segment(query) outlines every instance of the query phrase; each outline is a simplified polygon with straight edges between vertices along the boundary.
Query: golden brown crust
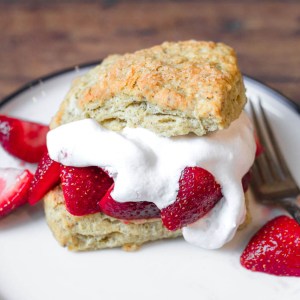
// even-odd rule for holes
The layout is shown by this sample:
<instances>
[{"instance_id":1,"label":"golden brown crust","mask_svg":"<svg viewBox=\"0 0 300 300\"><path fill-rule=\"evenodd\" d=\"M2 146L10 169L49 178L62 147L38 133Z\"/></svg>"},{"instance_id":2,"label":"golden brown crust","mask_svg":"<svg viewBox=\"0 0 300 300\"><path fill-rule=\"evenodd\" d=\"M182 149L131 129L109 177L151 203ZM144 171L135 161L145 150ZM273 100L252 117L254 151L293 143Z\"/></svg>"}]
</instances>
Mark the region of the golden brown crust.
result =
<instances>
[{"instance_id":1,"label":"golden brown crust","mask_svg":"<svg viewBox=\"0 0 300 300\"><path fill-rule=\"evenodd\" d=\"M97 67L75 82L52 123L52 127L71 121L88 117L94 118L109 129L117 130L125 126L142 126L166 136L185 134L193 132L201 136L209 131L225 128L238 117L246 101L244 86L234 50L222 43L187 41L183 42L173 43L166 42L161 45L129 54L109 56ZM158 127L154 125L152 119L147 119L147 115L154 116L168 116L185 120L175 123L180 127L174 130L168 127L160 131ZM138 107L131 116L129 111L133 106ZM130 121L135 115L137 115L136 120ZM122 115L121 111L126 111Z\"/></svg>"}]
</instances>

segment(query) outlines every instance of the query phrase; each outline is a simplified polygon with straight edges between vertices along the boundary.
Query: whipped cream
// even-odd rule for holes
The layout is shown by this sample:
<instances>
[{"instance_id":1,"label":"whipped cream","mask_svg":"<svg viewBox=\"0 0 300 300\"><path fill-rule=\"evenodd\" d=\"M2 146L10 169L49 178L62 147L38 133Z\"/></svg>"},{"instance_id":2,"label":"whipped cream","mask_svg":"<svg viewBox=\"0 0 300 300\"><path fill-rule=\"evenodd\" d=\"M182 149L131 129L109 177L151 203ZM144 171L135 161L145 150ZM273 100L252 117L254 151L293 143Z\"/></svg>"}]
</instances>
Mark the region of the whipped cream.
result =
<instances>
[{"instance_id":1,"label":"whipped cream","mask_svg":"<svg viewBox=\"0 0 300 300\"><path fill-rule=\"evenodd\" d=\"M149 201L154 203L161 209L175 202L179 186L179 179L184 168L188 166L199 166L213 174L217 182L221 185L223 197L218 203L207 215L196 222L183 228L183 236L189 242L201 247L211 249L221 247L233 237L239 225L243 222L246 210L241 179L248 171L253 163L255 156L256 145L254 140L252 124L244 112L228 128L205 136L199 137L192 134L184 136L167 138L159 136L149 130L142 128L125 128L119 133L108 130L102 127L93 119L86 119L66 124L50 131L47 137L47 144L50 157L64 165L80 167L89 166L98 166L107 170L114 179L115 186L111 196L118 202L135 201Z\"/></svg>"}]
</instances>

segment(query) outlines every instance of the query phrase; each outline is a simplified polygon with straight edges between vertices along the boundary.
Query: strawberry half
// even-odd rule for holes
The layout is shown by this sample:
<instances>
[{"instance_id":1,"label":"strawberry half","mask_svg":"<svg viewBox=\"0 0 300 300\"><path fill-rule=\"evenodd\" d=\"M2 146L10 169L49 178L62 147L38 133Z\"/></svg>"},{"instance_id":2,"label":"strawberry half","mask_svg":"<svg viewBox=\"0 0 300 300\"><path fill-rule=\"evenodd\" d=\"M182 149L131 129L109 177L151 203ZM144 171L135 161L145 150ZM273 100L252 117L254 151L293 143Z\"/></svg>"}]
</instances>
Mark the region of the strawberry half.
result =
<instances>
[{"instance_id":1,"label":"strawberry half","mask_svg":"<svg viewBox=\"0 0 300 300\"><path fill-rule=\"evenodd\" d=\"M179 191L175 202L167 207L161 210L161 217L165 227L170 230L176 230L181 228L198 220L210 211L222 197L221 188L219 184L215 180L212 174L205 170L199 167L186 167L183 171L179 181ZM248 188L251 177L251 173L247 172L242 179L242 184L245 192Z\"/></svg>"},{"instance_id":2,"label":"strawberry half","mask_svg":"<svg viewBox=\"0 0 300 300\"><path fill-rule=\"evenodd\" d=\"M33 179L30 186L28 197L28 202L32 205L42 199L45 194L59 182L60 178L60 164L52 160L49 156L48 152L46 152L41 159L39 163Z\"/></svg>"},{"instance_id":3,"label":"strawberry half","mask_svg":"<svg viewBox=\"0 0 300 300\"><path fill-rule=\"evenodd\" d=\"M279 276L300 276L300 225L292 218L285 216L280 216L265 224L252 238L242 254L240 259L241 265L250 270L267 273Z\"/></svg>"},{"instance_id":4,"label":"strawberry half","mask_svg":"<svg viewBox=\"0 0 300 300\"><path fill-rule=\"evenodd\" d=\"M95 167L75 167L61 166L61 175L62 187L65 200L66 208L71 214L78 216L95 213L100 211L98 203L102 198L113 183L113 179L110 178L101 168Z\"/></svg>"},{"instance_id":5,"label":"strawberry half","mask_svg":"<svg viewBox=\"0 0 300 300\"><path fill-rule=\"evenodd\" d=\"M147 219L156 218L160 218L160 211L157 206L153 203L144 201L140 202L127 202L121 203L114 200L111 196L111 192L113 191L114 185L112 185L105 195L101 200L99 204L101 211L107 215L118 219L127 220Z\"/></svg>"},{"instance_id":6,"label":"strawberry half","mask_svg":"<svg viewBox=\"0 0 300 300\"><path fill-rule=\"evenodd\" d=\"M221 187L215 180L212 174L205 170L199 167L186 167L183 171L179 181L179 189L176 200L174 203L161 210L161 215L162 221L165 227L170 230L176 230L181 228L196 221L202 217L215 206L218 201L222 198Z\"/></svg>"},{"instance_id":7,"label":"strawberry half","mask_svg":"<svg viewBox=\"0 0 300 300\"><path fill-rule=\"evenodd\" d=\"M0 115L0 142L5 150L14 156L27 162L34 163L38 162L47 149L46 148L46 135L49 129L48 127L40 124Z\"/></svg>"},{"instance_id":8,"label":"strawberry half","mask_svg":"<svg viewBox=\"0 0 300 300\"><path fill-rule=\"evenodd\" d=\"M0 171L0 217L4 216L8 214L16 208L26 203L27 201L27 193L29 189L30 183L33 177L33 175L27 170L22 170L11 168L1 168Z\"/></svg>"}]
</instances>

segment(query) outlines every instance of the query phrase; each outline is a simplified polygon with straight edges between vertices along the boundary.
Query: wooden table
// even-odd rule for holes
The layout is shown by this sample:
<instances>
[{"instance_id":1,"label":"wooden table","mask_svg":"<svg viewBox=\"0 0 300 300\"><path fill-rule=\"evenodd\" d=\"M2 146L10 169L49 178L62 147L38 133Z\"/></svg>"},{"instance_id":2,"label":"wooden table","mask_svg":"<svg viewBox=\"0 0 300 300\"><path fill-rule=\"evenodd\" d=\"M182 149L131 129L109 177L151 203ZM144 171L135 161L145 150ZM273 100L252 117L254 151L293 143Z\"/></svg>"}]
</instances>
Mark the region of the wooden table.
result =
<instances>
[{"instance_id":1,"label":"wooden table","mask_svg":"<svg viewBox=\"0 0 300 300\"><path fill-rule=\"evenodd\" d=\"M209 0L203 1L120 1L116 0L94 1L32 1L0 0L0 99L12 92L26 82L51 72L70 66L100 59L111 53L122 53L153 45L168 40L202 39L207 40L222 41L233 46L237 51L242 72L260 80L283 93L300 105L300 1L240 1L236 0L226 1Z\"/></svg>"}]
</instances>

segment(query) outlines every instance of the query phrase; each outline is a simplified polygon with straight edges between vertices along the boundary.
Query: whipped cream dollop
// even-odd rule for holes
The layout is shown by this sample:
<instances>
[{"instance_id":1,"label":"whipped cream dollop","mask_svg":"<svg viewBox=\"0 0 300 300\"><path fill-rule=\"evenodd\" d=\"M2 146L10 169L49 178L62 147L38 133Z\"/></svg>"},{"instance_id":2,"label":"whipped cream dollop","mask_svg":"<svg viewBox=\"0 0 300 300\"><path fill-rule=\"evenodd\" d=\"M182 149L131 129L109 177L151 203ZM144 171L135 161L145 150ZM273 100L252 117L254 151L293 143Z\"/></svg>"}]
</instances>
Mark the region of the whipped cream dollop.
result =
<instances>
[{"instance_id":1,"label":"whipped cream dollop","mask_svg":"<svg viewBox=\"0 0 300 300\"><path fill-rule=\"evenodd\" d=\"M47 144L50 157L63 165L79 167L90 166L98 166L107 170L114 179L115 186L111 196L118 202L135 201L149 201L154 203L161 209L175 202L179 186L179 179L185 167L199 166L213 174L217 182L221 185L223 197L213 209L205 216L196 222L183 228L183 236L188 242L201 247L211 249L221 247L232 238L238 227L244 220L246 209L241 179L248 171L253 163L255 156L256 145L254 140L252 124L244 112L227 129L218 131L205 136L199 137L193 134L175 137L161 137L149 130L142 128L125 128L119 133L108 130L102 127L93 119L85 119L63 125L49 132L47 138Z\"/></svg>"}]
</instances>

